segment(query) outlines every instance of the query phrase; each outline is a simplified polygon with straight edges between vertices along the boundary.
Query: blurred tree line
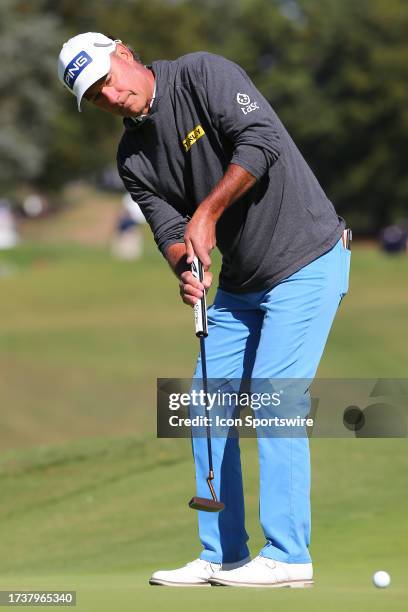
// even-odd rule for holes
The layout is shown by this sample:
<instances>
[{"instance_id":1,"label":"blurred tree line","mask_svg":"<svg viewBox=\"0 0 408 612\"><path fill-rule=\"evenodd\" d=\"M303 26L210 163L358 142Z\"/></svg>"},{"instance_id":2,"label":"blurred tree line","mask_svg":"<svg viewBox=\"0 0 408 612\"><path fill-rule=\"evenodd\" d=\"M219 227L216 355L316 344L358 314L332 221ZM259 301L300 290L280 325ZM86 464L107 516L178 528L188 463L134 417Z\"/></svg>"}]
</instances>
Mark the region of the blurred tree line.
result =
<instances>
[{"instance_id":1,"label":"blurred tree line","mask_svg":"<svg viewBox=\"0 0 408 612\"><path fill-rule=\"evenodd\" d=\"M121 120L87 108L79 115L73 99L56 78L56 61L62 43L71 36L88 31L100 31L119 38L133 47L146 63L158 58L171 59L192 51L206 50L222 54L243 66L278 113L339 211L357 232L370 233L408 214L408 175L405 157L408 147L408 8L405 0L87 0L2 0L0 4L0 51L3 61L0 77L0 197L25 181L45 191L56 191L70 179L90 177L115 160L116 146L122 130Z\"/></svg>"}]
</instances>

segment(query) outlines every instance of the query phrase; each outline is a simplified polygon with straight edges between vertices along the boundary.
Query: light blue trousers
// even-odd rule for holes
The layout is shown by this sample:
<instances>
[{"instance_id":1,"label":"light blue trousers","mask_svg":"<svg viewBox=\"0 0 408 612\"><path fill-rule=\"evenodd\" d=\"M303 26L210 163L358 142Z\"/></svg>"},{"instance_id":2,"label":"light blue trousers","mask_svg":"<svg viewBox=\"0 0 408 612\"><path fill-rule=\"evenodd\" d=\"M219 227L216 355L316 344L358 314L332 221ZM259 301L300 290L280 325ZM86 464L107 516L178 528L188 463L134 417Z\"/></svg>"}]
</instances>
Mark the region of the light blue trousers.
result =
<instances>
[{"instance_id":1,"label":"light blue trousers","mask_svg":"<svg viewBox=\"0 0 408 612\"><path fill-rule=\"evenodd\" d=\"M214 302L208 312L209 334L206 340L207 374L209 378L239 379L292 378L313 379L323 352L333 320L341 300L347 291L350 261L350 251L344 248L341 239L332 249L270 290L239 295L218 290ZM310 460L308 439L304 437L258 437L260 480L260 494L259 515L266 542L260 554L269 558L289 563L310 563L309 547L311 522L310 513ZM235 562L248 556L247 535L244 522L244 500L239 445L238 438L213 437L212 446L215 478L213 482L218 498L225 503L225 509L219 513L198 512L199 533L203 548L200 558L213 562ZM205 437L192 437L192 445L196 470L196 496L209 497L206 481L208 473L207 443ZM202 379L202 369L199 357L194 379Z\"/></svg>"}]
</instances>

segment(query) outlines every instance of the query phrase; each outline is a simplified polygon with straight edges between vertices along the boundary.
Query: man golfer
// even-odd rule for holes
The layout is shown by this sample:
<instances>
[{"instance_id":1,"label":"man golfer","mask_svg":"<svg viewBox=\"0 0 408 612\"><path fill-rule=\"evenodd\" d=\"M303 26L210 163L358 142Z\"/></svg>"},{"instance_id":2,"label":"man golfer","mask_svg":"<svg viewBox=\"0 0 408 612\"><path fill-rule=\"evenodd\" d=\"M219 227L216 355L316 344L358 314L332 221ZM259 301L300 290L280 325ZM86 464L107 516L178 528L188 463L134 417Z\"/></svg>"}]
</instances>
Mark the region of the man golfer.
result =
<instances>
[{"instance_id":1,"label":"man golfer","mask_svg":"<svg viewBox=\"0 0 408 612\"><path fill-rule=\"evenodd\" d=\"M350 253L342 239L345 226L273 109L238 65L220 56L204 52L190 54L173 61L154 61L149 67L142 64L125 44L98 33L85 33L72 38L62 47L57 71L62 82L76 97L79 110L84 98L101 109L124 118L125 131L118 148L118 168L127 190L143 211L163 255L179 279L181 297L186 304L194 305L211 283L211 251L217 245L222 254L222 266L215 301L209 311L209 335L207 340L208 378L239 379L314 379L338 305L347 291ZM310 551L310 483L309 450L307 437L259 437L260 495L260 519L266 543L257 556L250 562L244 520L244 504L238 439L218 437L213 439L214 485L218 497L226 506L221 514L199 512L199 532L203 549L199 558L178 569L154 572L150 584L201 586L212 584L247 586L311 586L313 573ZM192 438L198 496L206 497L207 451L205 438ZM202 261L206 273L202 284L192 276L190 265L195 255ZM201 364L198 360L195 376L201 378Z\"/></svg>"}]
</instances>

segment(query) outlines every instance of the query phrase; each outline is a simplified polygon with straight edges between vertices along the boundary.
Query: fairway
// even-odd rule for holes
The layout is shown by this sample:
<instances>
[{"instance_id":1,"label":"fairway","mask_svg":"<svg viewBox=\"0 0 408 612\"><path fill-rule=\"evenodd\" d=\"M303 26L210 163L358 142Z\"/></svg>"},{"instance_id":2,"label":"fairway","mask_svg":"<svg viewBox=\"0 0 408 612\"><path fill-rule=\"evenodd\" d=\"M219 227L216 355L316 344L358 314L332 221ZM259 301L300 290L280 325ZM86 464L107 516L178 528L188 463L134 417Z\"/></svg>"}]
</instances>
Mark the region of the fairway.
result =
<instances>
[{"instance_id":1,"label":"fairway","mask_svg":"<svg viewBox=\"0 0 408 612\"><path fill-rule=\"evenodd\" d=\"M316 586L308 590L228 589L174 589L149 587L147 581L153 570L176 567L198 556L195 514L186 505L193 492L193 469L188 440L155 440L155 377L190 377L197 349L190 310L180 304L176 280L167 270L153 244L148 243L143 263L131 264L113 261L107 250L65 243L58 245L25 245L14 252L1 254L2 320L0 326L2 410L0 436L0 536L1 540L0 589L77 589L77 610L94 611L147 609L186 610L198 605L234 610L252 606L312 610L404 610L407 602L408 459L407 440L312 440L313 482L313 522L311 551L314 559ZM319 372L325 377L406 377L408 287L402 284L408 269L408 258L387 258L373 248L357 247L353 251L351 289L337 316ZM254 556L263 542L257 520L258 500L256 440L242 440L249 545ZM391 588L381 591L371 586L372 573L380 568L391 572Z\"/></svg>"}]
</instances>

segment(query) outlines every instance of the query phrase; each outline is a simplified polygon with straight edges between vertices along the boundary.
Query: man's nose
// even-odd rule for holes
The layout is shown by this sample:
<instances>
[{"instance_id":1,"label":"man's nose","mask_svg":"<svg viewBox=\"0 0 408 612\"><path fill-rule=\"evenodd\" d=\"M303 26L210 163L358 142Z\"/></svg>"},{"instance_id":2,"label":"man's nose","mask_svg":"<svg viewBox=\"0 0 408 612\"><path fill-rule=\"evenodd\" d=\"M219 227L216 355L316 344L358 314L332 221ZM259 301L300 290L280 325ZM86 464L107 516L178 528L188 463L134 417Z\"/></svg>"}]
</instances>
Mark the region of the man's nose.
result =
<instances>
[{"instance_id":1,"label":"man's nose","mask_svg":"<svg viewBox=\"0 0 408 612\"><path fill-rule=\"evenodd\" d=\"M118 94L114 87L104 86L101 92L102 94L109 103L114 104L115 104L117 100Z\"/></svg>"}]
</instances>

